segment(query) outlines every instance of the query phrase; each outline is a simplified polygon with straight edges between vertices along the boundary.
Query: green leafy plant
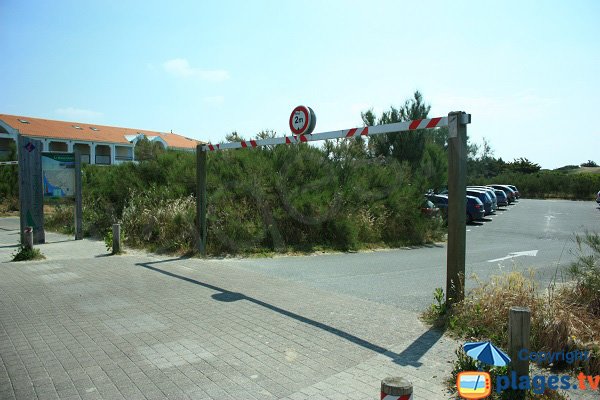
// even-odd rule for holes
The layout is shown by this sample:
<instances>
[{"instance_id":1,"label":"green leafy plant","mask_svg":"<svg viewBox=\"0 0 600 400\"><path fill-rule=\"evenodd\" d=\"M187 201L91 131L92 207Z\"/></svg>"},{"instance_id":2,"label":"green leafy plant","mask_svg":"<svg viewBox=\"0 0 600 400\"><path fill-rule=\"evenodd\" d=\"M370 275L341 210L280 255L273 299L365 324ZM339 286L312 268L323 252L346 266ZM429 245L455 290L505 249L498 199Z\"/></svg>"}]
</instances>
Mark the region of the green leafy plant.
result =
<instances>
[{"instance_id":1,"label":"green leafy plant","mask_svg":"<svg viewBox=\"0 0 600 400\"><path fill-rule=\"evenodd\" d=\"M423 319L432 324L436 326L444 326L447 322L447 314L448 310L447 303L445 297L444 290L440 287L435 289L433 294L435 302L431 304L429 308L423 315Z\"/></svg>"},{"instance_id":2,"label":"green leafy plant","mask_svg":"<svg viewBox=\"0 0 600 400\"><path fill-rule=\"evenodd\" d=\"M583 234L576 234L574 240L577 246L578 253L577 258L570 266L568 270L572 278L576 280L578 289L580 292L579 300L584 300L593 314L600 316L600 234L596 233L586 232Z\"/></svg>"},{"instance_id":3,"label":"green leafy plant","mask_svg":"<svg viewBox=\"0 0 600 400\"><path fill-rule=\"evenodd\" d=\"M13 256L13 261L25 261L45 259L45 256L41 253L39 249L35 248L27 248L20 244L17 251Z\"/></svg>"}]
</instances>

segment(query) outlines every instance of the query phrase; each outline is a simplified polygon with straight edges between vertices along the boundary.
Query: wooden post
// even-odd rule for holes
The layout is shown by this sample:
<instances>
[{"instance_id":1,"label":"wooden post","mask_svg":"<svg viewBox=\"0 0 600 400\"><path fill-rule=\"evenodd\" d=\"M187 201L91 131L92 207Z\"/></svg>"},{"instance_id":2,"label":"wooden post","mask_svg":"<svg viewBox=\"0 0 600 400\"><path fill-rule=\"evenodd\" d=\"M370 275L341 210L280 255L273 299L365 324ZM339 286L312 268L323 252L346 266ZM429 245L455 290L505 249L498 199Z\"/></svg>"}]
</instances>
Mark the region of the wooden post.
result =
<instances>
[{"instance_id":1,"label":"wooden post","mask_svg":"<svg viewBox=\"0 0 600 400\"><path fill-rule=\"evenodd\" d=\"M39 244L45 243L44 219L43 210L43 202L42 169L41 160L42 142L20 135L17 139L19 167L19 191L20 221L21 243L25 243L25 229L28 225L33 228L33 244Z\"/></svg>"},{"instance_id":2,"label":"wooden post","mask_svg":"<svg viewBox=\"0 0 600 400\"><path fill-rule=\"evenodd\" d=\"M463 112L450 112L448 116L449 131L448 146L448 233L447 266L446 298L448 305L461 301L464 297L466 240L466 161L467 157L466 134L466 126L470 121L470 115Z\"/></svg>"},{"instance_id":3,"label":"wooden post","mask_svg":"<svg viewBox=\"0 0 600 400\"><path fill-rule=\"evenodd\" d=\"M413 391L413 387L411 382L403 378L399 377L389 377L382 380L381 385L381 389L380 398L383 399L387 398L388 395L390 399L407 400L412 400Z\"/></svg>"},{"instance_id":4,"label":"wooden post","mask_svg":"<svg viewBox=\"0 0 600 400\"><path fill-rule=\"evenodd\" d=\"M27 226L24 231L24 240L23 244L24 248L28 250L32 250L33 248L33 228L29 226Z\"/></svg>"},{"instance_id":5,"label":"wooden post","mask_svg":"<svg viewBox=\"0 0 600 400\"><path fill-rule=\"evenodd\" d=\"M197 217L198 246L198 250L202 256L206 256L207 225L206 220L206 209L207 199L206 184L207 178L206 159L207 155L205 151L201 150L203 145L197 145L196 151L197 161L197 195L196 199Z\"/></svg>"},{"instance_id":6,"label":"wooden post","mask_svg":"<svg viewBox=\"0 0 600 400\"><path fill-rule=\"evenodd\" d=\"M520 350L525 349L530 350L529 344L531 319L531 310L527 307L511 307L509 313L509 330L508 345L509 357L511 358L510 369L516 372L517 376L529 376L529 360L528 358L524 360L520 359L518 354Z\"/></svg>"},{"instance_id":7,"label":"wooden post","mask_svg":"<svg viewBox=\"0 0 600 400\"><path fill-rule=\"evenodd\" d=\"M83 239L83 230L82 225L83 221L82 208L82 192L81 155L79 151L76 151L75 154L75 240L79 240Z\"/></svg>"},{"instance_id":8,"label":"wooden post","mask_svg":"<svg viewBox=\"0 0 600 400\"><path fill-rule=\"evenodd\" d=\"M120 228L120 224L116 223L117 224L113 224L112 229L113 235L112 250L112 254L117 254L121 251Z\"/></svg>"}]
</instances>

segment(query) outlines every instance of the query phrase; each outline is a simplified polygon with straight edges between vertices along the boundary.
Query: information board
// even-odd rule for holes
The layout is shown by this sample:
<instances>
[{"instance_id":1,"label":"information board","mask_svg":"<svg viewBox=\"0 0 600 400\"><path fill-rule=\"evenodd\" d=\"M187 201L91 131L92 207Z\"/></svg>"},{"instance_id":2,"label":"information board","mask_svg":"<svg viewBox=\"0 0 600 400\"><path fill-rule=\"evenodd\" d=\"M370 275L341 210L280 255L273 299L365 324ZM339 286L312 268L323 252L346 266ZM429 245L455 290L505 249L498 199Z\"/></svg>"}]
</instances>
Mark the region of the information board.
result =
<instances>
[{"instance_id":1,"label":"information board","mask_svg":"<svg viewBox=\"0 0 600 400\"><path fill-rule=\"evenodd\" d=\"M55 153L43 152L42 157L43 191L45 198L63 198L75 196L75 157L73 153Z\"/></svg>"}]
</instances>

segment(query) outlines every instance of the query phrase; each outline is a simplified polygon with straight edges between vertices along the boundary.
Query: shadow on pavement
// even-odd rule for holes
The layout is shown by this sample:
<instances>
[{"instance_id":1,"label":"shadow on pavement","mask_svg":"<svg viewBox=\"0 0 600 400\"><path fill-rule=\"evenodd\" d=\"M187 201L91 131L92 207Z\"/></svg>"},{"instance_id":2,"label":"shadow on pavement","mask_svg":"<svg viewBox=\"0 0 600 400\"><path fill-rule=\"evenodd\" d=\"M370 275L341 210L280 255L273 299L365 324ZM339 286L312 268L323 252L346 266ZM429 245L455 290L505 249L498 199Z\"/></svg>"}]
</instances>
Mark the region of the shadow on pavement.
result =
<instances>
[{"instance_id":1,"label":"shadow on pavement","mask_svg":"<svg viewBox=\"0 0 600 400\"><path fill-rule=\"evenodd\" d=\"M44 244L44 245L55 244L69 242L75 241L75 239L67 239L63 240L46 241Z\"/></svg>"},{"instance_id":2,"label":"shadow on pavement","mask_svg":"<svg viewBox=\"0 0 600 400\"><path fill-rule=\"evenodd\" d=\"M216 291L211 297L215 300L223 302L232 302L245 300L314 327L321 329L369 350L388 356L398 365L418 367L422 365L420 359L443 335L443 331L438 329L432 328L425 332L405 349L400 353L396 353L344 331L326 324L300 315L238 292L233 292L214 285L203 282L152 266L152 264L156 264L172 262L187 259L187 256L178 258L144 263L136 263L135 265L178 279Z\"/></svg>"}]
</instances>

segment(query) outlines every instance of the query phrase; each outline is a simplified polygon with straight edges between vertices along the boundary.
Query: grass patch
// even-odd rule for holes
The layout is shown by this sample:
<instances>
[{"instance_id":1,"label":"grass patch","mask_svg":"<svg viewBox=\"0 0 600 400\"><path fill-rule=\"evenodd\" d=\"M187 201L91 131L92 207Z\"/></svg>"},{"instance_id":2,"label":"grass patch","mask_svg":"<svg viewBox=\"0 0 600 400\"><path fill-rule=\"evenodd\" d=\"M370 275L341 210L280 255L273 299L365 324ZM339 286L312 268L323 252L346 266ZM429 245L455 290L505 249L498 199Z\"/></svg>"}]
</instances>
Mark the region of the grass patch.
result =
<instances>
[{"instance_id":1,"label":"grass patch","mask_svg":"<svg viewBox=\"0 0 600 400\"><path fill-rule=\"evenodd\" d=\"M17 262L20 261L25 261L38 260L45 259L45 256L41 253L39 249L34 248L30 249L24 247L24 246L20 245L17 251L13 256L13 261Z\"/></svg>"},{"instance_id":2,"label":"grass patch","mask_svg":"<svg viewBox=\"0 0 600 400\"><path fill-rule=\"evenodd\" d=\"M50 206L45 206L44 224L46 229L68 235L72 235L75 233L74 218L74 206L71 204L58 204Z\"/></svg>"}]
</instances>

